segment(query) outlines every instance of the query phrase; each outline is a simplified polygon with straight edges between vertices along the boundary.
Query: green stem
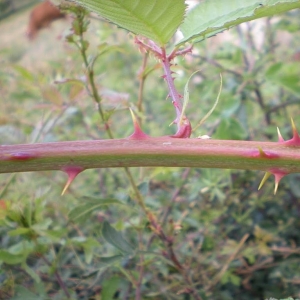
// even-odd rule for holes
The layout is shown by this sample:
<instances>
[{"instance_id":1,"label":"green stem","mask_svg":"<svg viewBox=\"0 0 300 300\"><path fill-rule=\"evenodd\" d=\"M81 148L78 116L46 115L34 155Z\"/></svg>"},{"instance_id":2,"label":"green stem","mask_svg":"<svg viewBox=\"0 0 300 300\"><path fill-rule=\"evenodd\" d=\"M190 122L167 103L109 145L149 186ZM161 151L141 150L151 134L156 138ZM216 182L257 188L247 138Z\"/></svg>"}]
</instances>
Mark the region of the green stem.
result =
<instances>
[{"instance_id":1,"label":"green stem","mask_svg":"<svg viewBox=\"0 0 300 300\"><path fill-rule=\"evenodd\" d=\"M105 126L105 130L107 133L110 139L114 139L114 136L107 121L105 119L104 112L101 105L101 98L99 94L95 83L94 76L93 64L90 65L87 60L86 49L83 37L83 23L84 15L81 14L77 16L79 20L80 28L79 41L80 45L77 44L84 62L88 76L88 77L92 92L92 96L96 103L97 103L98 111L100 115L101 119ZM146 209L143 198L139 191L132 175L128 167L124 167L125 172L135 193L136 199L141 208L146 212ZM146 66L146 59L144 63Z\"/></svg>"},{"instance_id":2,"label":"green stem","mask_svg":"<svg viewBox=\"0 0 300 300\"><path fill-rule=\"evenodd\" d=\"M92 68L89 65L86 54L86 50L84 46L83 32L81 27L81 29L79 37L80 47L79 47L81 55L83 59L84 63L87 73L92 92L92 96L94 100L95 100L97 104L97 108L100 115L101 119L105 126L105 129L109 137L109 138L113 139L113 135L110 128L108 123L105 119L104 113L101 104L101 100L102 100L97 90L97 88L95 84L94 76L94 72ZM79 23L82 24L82 23L83 22Z\"/></svg>"}]
</instances>

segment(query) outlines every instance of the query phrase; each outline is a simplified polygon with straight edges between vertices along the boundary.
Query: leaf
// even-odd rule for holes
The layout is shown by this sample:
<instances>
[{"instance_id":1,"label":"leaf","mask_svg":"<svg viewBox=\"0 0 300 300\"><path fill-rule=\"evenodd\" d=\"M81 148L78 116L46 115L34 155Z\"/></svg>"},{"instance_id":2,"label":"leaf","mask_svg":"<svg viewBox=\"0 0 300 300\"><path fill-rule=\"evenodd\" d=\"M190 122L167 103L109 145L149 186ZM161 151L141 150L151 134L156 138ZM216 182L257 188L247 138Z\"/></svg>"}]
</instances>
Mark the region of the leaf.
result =
<instances>
[{"instance_id":1,"label":"leaf","mask_svg":"<svg viewBox=\"0 0 300 300\"><path fill-rule=\"evenodd\" d=\"M1 201L0 199L0 220L6 219L5 218L6 216L8 211L6 201L2 199Z\"/></svg>"},{"instance_id":2,"label":"leaf","mask_svg":"<svg viewBox=\"0 0 300 300\"><path fill-rule=\"evenodd\" d=\"M8 235L13 236L26 235L32 232L32 229L30 228L19 227L21 228L17 228L9 231L8 234Z\"/></svg>"},{"instance_id":3,"label":"leaf","mask_svg":"<svg viewBox=\"0 0 300 300\"><path fill-rule=\"evenodd\" d=\"M129 254L129 255L134 253L134 249L133 248L123 237L121 233L117 231L106 221L103 224L102 230L102 234L105 240L110 244L119 249L122 253Z\"/></svg>"},{"instance_id":4,"label":"leaf","mask_svg":"<svg viewBox=\"0 0 300 300\"><path fill-rule=\"evenodd\" d=\"M84 89L85 88L83 84L76 82L71 85L69 96L70 100L73 101Z\"/></svg>"},{"instance_id":5,"label":"leaf","mask_svg":"<svg viewBox=\"0 0 300 300\"><path fill-rule=\"evenodd\" d=\"M115 45L109 45L106 43L104 43L97 46L98 51L99 51L97 55L93 56L92 55L89 59L89 68L92 70L94 67L94 65L98 58L107 53L114 51L118 52L122 52L125 53L125 50L120 47L119 47Z\"/></svg>"},{"instance_id":6,"label":"leaf","mask_svg":"<svg viewBox=\"0 0 300 300\"><path fill-rule=\"evenodd\" d=\"M245 1L237 0L207 0L202 2L189 12L180 28L180 29L183 34L184 38L178 42L179 45L187 42L199 42L216 34L239 24L256 19L286 12L292 9L300 8L300 4L299 0L260 0L262 1L254 0L249 0Z\"/></svg>"},{"instance_id":7,"label":"leaf","mask_svg":"<svg viewBox=\"0 0 300 300\"><path fill-rule=\"evenodd\" d=\"M113 300L114 298L114 296L119 287L121 280L119 277L112 277L104 281L102 285L101 298L107 300Z\"/></svg>"},{"instance_id":8,"label":"leaf","mask_svg":"<svg viewBox=\"0 0 300 300\"><path fill-rule=\"evenodd\" d=\"M93 258L94 254L94 250L95 248L99 249L100 245L98 241L97 240L92 238L79 237L75 237L70 240L84 249L85 256L85 260L87 264L90 264Z\"/></svg>"},{"instance_id":9,"label":"leaf","mask_svg":"<svg viewBox=\"0 0 300 300\"><path fill-rule=\"evenodd\" d=\"M27 80L31 82L34 82L34 75L29 71L25 68L19 65L16 65L12 68L14 68L14 70L18 72L22 77L22 78Z\"/></svg>"},{"instance_id":10,"label":"leaf","mask_svg":"<svg viewBox=\"0 0 300 300\"><path fill-rule=\"evenodd\" d=\"M215 102L213 106L212 107L200 121L194 128L193 130L194 130L203 124L209 117L213 112L215 109L217 105L218 104L222 89L222 77L220 73L220 86L218 94Z\"/></svg>"},{"instance_id":11,"label":"leaf","mask_svg":"<svg viewBox=\"0 0 300 300\"><path fill-rule=\"evenodd\" d=\"M246 133L244 129L240 123L235 119L231 118L227 119L226 117L226 119L222 119L214 135L213 134L213 138L218 139L222 139L241 140L245 138L246 138Z\"/></svg>"},{"instance_id":12,"label":"leaf","mask_svg":"<svg viewBox=\"0 0 300 300\"><path fill-rule=\"evenodd\" d=\"M201 70L196 70L198 71L193 72L190 76L185 86L184 91L184 98L182 110L180 117L179 124L182 124L183 118L184 114L185 116L185 111L189 102L189 91L188 86L190 81L194 74L195 74Z\"/></svg>"},{"instance_id":13,"label":"leaf","mask_svg":"<svg viewBox=\"0 0 300 300\"><path fill-rule=\"evenodd\" d=\"M91 215L94 211L99 209L102 206L106 206L115 204L122 205L124 204L118 200L114 199L104 199L90 198L84 197L84 201L86 201L86 203L80 205L71 210L68 215L71 220L75 222L80 222L84 221L91 216Z\"/></svg>"},{"instance_id":14,"label":"leaf","mask_svg":"<svg viewBox=\"0 0 300 300\"><path fill-rule=\"evenodd\" d=\"M23 261L22 264L22 269L26 271L34 280L36 283L40 283L41 281L41 280L37 273L32 270L26 263L26 261Z\"/></svg>"},{"instance_id":15,"label":"leaf","mask_svg":"<svg viewBox=\"0 0 300 300\"><path fill-rule=\"evenodd\" d=\"M149 194L149 181L146 181L142 182L140 185L139 183L138 189L140 192L144 197L147 196L148 192Z\"/></svg>"},{"instance_id":16,"label":"leaf","mask_svg":"<svg viewBox=\"0 0 300 300\"><path fill-rule=\"evenodd\" d=\"M270 81L287 89L298 96L300 95L300 84L299 80L300 72L299 67L297 64L293 63L288 63L284 64L280 63L275 63L267 70L265 74L265 78Z\"/></svg>"},{"instance_id":17,"label":"leaf","mask_svg":"<svg viewBox=\"0 0 300 300\"><path fill-rule=\"evenodd\" d=\"M61 95L57 89L52 85L50 85L42 88L42 94L43 98L52 103L60 106L61 105L63 104L63 99Z\"/></svg>"},{"instance_id":18,"label":"leaf","mask_svg":"<svg viewBox=\"0 0 300 300\"><path fill-rule=\"evenodd\" d=\"M102 16L117 25L127 30L150 39L161 45L166 44L174 34L179 25L183 20L186 6L184 0L121 0L76 0L74 1L90 10Z\"/></svg>"},{"instance_id":19,"label":"leaf","mask_svg":"<svg viewBox=\"0 0 300 300\"><path fill-rule=\"evenodd\" d=\"M0 263L1 261L7 264L18 264L22 262L25 258L23 254L17 254L17 255L9 253L8 251L4 250L0 250Z\"/></svg>"},{"instance_id":20,"label":"leaf","mask_svg":"<svg viewBox=\"0 0 300 300\"><path fill-rule=\"evenodd\" d=\"M119 261L125 257L122 255L113 255L115 256L105 257L100 257L100 263L107 264L105 265L110 265L118 261Z\"/></svg>"},{"instance_id":21,"label":"leaf","mask_svg":"<svg viewBox=\"0 0 300 300\"><path fill-rule=\"evenodd\" d=\"M31 292L31 291L20 285L19 285L15 287L14 296L10 299L13 300L40 300L45 299L44 296L39 296Z\"/></svg>"}]
</instances>

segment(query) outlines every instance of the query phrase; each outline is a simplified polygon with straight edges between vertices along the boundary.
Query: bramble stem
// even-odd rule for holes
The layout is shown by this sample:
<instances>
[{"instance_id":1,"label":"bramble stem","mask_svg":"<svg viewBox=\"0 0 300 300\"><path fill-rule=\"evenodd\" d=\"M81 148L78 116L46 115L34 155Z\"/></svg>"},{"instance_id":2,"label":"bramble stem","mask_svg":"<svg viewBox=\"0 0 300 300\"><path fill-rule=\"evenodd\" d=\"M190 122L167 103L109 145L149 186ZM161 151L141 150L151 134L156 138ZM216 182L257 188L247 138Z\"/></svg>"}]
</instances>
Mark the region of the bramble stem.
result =
<instances>
[{"instance_id":1,"label":"bramble stem","mask_svg":"<svg viewBox=\"0 0 300 300\"><path fill-rule=\"evenodd\" d=\"M181 97L176 88L174 84L174 78L172 77L171 66L169 58L167 56L164 48L162 48L162 63L164 70L165 75L164 76L166 81L169 88L169 95L171 98L175 108L176 112L176 121L178 126L180 126L179 121L181 115L182 109L182 104L180 98Z\"/></svg>"},{"instance_id":2,"label":"bramble stem","mask_svg":"<svg viewBox=\"0 0 300 300\"><path fill-rule=\"evenodd\" d=\"M169 90L168 95L172 100L176 113L176 117L173 123L177 124L177 133L172 137L179 138L186 138L190 137L192 129L189 121L185 115L182 116L182 112L183 108L181 101L182 96L180 94L177 90L174 83L174 79L176 79L172 77L173 72L171 70L172 63L170 62L177 56L181 56L191 52L193 46L190 46L182 50L175 48L173 50L168 56L165 47L158 47L152 40L147 40L147 42L136 37L135 40L136 44L140 47L140 50L152 53L156 57L160 60L164 70L164 75L162 76L166 81Z\"/></svg>"},{"instance_id":3,"label":"bramble stem","mask_svg":"<svg viewBox=\"0 0 300 300\"><path fill-rule=\"evenodd\" d=\"M169 137L149 138L141 140L126 139L63 142L15 145L0 145L0 173L24 172L33 171L58 170L68 166L80 167L84 169L95 168L156 166L177 167L191 167L237 169L248 169L265 171L273 168L277 168L287 173L293 173L300 172L300 154L299 147L284 145L284 143L272 142L242 141L187 139L177 139ZM267 155L262 155L262 151Z\"/></svg>"}]
</instances>

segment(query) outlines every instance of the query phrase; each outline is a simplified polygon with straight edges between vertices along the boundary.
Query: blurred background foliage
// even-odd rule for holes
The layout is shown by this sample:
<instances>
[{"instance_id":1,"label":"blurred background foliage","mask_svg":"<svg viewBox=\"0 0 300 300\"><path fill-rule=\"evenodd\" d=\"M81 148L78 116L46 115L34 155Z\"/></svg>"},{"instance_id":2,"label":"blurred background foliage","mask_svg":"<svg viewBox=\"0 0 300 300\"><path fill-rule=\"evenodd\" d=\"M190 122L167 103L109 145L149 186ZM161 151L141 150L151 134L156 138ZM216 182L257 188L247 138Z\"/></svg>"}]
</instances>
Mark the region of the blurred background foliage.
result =
<instances>
[{"instance_id":1,"label":"blurred background foliage","mask_svg":"<svg viewBox=\"0 0 300 300\"><path fill-rule=\"evenodd\" d=\"M64 197L60 195L66 180L65 174L58 172L0 174L0 299L193 299L182 274L166 256L167 247L151 228L147 219L135 201L133 192L123 169L87 170L78 176ZM299 175L290 175L281 181L278 193L273 195L274 184L270 179L261 191L256 190L263 174L253 171L165 168L135 168L132 172L147 206L171 242L174 253L187 272L190 281L202 299L255 299L300 297L300 201ZM193 133L193 137L206 134L216 139L277 141L276 125L286 139L292 136L288 118L293 117L299 129L300 77L300 39L299 10L284 15L245 24L196 45L192 54L177 60L175 84L182 93L188 77L197 70L190 83L190 102L186 113L195 126L212 106L218 94L221 73L223 77L223 88L219 104L205 124ZM72 17L57 21L41 31L36 39L29 43L25 35L30 9L18 12L0 22L0 144L8 144L108 138L96 104L86 89L86 73L80 53L74 45L65 41L71 32ZM173 134L176 128L168 125L175 119L172 104L166 98L168 89L160 76L164 73L155 59L139 52L131 35L94 16L89 16L90 23L84 37L89 42L87 53L89 62L101 52L94 65L95 81L108 122L116 138L126 137L132 133L133 128L128 106L138 114L145 132L153 136ZM137 111L141 79L144 78L142 111ZM136 294L137 286L141 294L140 298Z\"/></svg>"}]
</instances>

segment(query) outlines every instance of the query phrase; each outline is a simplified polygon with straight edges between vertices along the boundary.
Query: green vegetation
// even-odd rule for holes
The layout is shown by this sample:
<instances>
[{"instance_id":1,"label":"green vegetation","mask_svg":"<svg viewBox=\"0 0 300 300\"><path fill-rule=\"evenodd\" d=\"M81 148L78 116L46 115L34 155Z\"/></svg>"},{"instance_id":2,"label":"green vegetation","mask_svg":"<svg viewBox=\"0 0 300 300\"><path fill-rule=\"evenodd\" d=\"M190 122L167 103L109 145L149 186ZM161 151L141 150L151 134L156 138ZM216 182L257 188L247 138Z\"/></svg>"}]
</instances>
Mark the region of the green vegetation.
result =
<instances>
[{"instance_id":1,"label":"green vegetation","mask_svg":"<svg viewBox=\"0 0 300 300\"><path fill-rule=\"evenodd\" d=\"M58 171L0 175L0 299L241 299L245 300L299 298L300 210L299 174L290 174L281 181L277 194L273 195L274 181L268 180L260 191L257 191L264 172L210 169L153 167L149 168L115 168L87 170L78 176L62 197L61 193L66 183L66 175ZM155 56L139 51L134 36L101 19L90 19L83 10L72 9L76 17L72 22L73 33L65 31L65 39L57 40L53 31L45 29L32 44L17 38L11 47L8 42L0 45L0 82L1 90L0 113L0 145L105 139L112 138L120 139L131 135L134 129L128 107L133 110L144 131L151 136L173 135L175 126L168 126L174 119L174 110L169 100L165 100L169 90L161 76L164 72ZM215 139L225 140L278 141L277 126L286 140L292 137L290 117L294 119L296 127L300 128L298 108L300 102L299 63L296 53L299 46L299 9L283 15L231 29L229 39L221 41L223 33L195 45L192 54L175 58L176 88L183 93L188 78L196 71L189 84L189 102L185 112L194 128L213 105L219 92L221 72L223 85L219 103L205 123L192 133L192 137L208 135ZM0 25L8 29L25 18L23 14ZM54 32L72 26L60 20L54 27ZM4 41L9 40L10 30L0 30ZM171 36L158 36L157 42L164 44ZM258 37L258 32L262 32L262 43Z\"/></svg>"}]
</instances>

